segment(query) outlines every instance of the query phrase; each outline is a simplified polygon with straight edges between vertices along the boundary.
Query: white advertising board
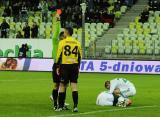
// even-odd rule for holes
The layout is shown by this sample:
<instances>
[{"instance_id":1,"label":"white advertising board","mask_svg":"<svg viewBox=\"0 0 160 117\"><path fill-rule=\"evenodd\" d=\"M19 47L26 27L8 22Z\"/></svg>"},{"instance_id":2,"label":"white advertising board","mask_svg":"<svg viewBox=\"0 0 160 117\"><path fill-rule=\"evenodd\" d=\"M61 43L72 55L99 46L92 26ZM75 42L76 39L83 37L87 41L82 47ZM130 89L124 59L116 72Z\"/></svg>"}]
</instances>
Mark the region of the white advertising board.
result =
<instances>
[{"instance_id":1,"label":"white advertising board","mask_svg":"<svg viewBox=\"0 0 160 117\"><path fill-rule=\"evenodd\" d=\"M85 72L108 73L128 73L145 74L160 74L160 61L149 61L131 60L87 60L83 59L81 62L80 67L80 72ZM52 71L52 67L54 62L53 59L37 59L35 58L29 59L30 58L26 59L18 60L21 66L21 69L16 69L14 70L32 71ZM3 61L6 59L4 58L2 59L4 59ZM1 64L2 64L1 60L0 63Z\"/></svg>"},{"instance_id":2,"label":"white advertising board","mask_svg":"<svg viewBox=\"0 0 160 117\"><path fill-rule=\"evenodd\" d=\"M52 40L50 39L1 39L0 42L0 57L18 57L18 53L19 49L22 45L22 44L26 44L30 46L29 47L28 57L41 58L51 58L52 56Z\"/></svg>"}]
</instances>

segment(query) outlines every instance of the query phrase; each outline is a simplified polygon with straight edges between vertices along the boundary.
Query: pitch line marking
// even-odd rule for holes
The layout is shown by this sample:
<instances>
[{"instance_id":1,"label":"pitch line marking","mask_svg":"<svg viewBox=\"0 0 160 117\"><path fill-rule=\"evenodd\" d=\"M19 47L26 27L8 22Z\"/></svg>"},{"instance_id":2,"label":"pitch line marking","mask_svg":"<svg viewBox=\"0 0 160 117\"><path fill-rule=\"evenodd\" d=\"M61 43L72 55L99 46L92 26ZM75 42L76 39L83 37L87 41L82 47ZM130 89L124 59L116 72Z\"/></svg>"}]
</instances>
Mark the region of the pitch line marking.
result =
<instances>
[{"instance_id":1,"label":"pitch line marking","mask_svg":"<svg viewBox=\"0 0 160 117\"><path fill-rule=\"evenodd\" d=\"M68 117L75 116L84 115L97 113L106 112L111 112L118 111L129 110L138 109L151 108L159 107L156 105L152 105L154 106L146 106L132 107L127 108L115 109L105 110L93 111L81 113L73 114L57 115L53 116L47 116L50 117Z\"/></svg>"},{"instance_id":2,"label":"pitch line marking","mask_svg":"<svg viewBox=\"0 0 160 117\"><path fill-rule=\"evenodd\" d=\"M11 82L24 81L51 81L47 79L28 79L26 80L0 80L0 82Z\"/></svg>"}]
</instances>

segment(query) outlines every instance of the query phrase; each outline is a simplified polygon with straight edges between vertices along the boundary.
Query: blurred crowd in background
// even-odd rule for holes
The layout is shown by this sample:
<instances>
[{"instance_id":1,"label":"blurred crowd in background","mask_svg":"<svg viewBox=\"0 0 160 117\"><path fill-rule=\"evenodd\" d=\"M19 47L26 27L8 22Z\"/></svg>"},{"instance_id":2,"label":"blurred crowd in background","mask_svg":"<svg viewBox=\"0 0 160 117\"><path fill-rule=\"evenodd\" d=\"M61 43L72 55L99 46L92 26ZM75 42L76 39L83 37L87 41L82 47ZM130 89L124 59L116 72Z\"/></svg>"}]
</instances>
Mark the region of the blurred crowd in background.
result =
<instances>
[{"instance_id":1,"label":"blurred crowd in background","mask_svg":"<svg viewBox=\"0 0 160 117\"><path fill-rule=\"evenodd\" d=\"M61 23L62 27L64 27L68 25L74 27L78 28L82 26L82 16L80 3L81 5L82 1L83 0L34 0L34 2L31 0L0 0L0 6L3 6L4 8L0 15L3 17L13 17L13 21L16 22L26 22L26 24L24 28L23 29L24 33L27 30L32 30L33 34L32 32L31 36L37 38L38 28L39 23L38 25L35 21L32 27L28 27L28 23L27 22L30 15L30 12L37 12L37 11L41 12L42 16L41 15L42 22L49 22L48 19L48 13L56 11L56 9L60 9L62 10L61 19ZM130 7L138 1L136 0L86 0L87 5L86 16L86 22L91 23L96 23L101 22L103 23L108 22L113 28L115 21L115 12L120 10L121 5L127 5L125 6ZM149 10L160 10L160 1L158 0L149 0ZM1 33L7 31L9 28L9 24L4 20L0 25ZM143 11L145 12L141 14L142 18L143 16L145 17L140 19L144 20L142 19L147 19L146 14L148 13L148 9ZM21 37L20 31L17 35L17 37ZM1 35L1 37L6 37L6 34ZM24 39L25 37L27 38L29 37L24 35ZM145 22L146 20L145 21L141 21L141 22ZM30 37L30 34L26 34L29 35Z\"/></svg>"},{"instance_id":2,"label":"blurred crowd in background","mask_svg":"<svg viewBox=\"0 0 160 117\"><path fill-rule=\"evenodd\" d=\"M24 21L27 19L29 10L30 11L41 11L44 17L42 17L44 22L48 20L44 18L48 11L53 11L60 8L62 9L62 13L61 17L62 21L62 26L64 26L69 23L74 26L81 26L81 9L80 5L82 2L82 0L34 0L34 2L31 0L0 0L1 5L5 6L2 16L6 17L10 17L13 16L15 21L17 22L21 20ZM120 6L125 5L131 6L137 1L135 0L114 0L117 1L113 3L108 0L86 0L87 6L86 17L87 15L86 20L88 22L105 22L106 17L110 17L114 18L114 12L119 10L120 8ZM107 9L112 6L114 6L114 9L111 9L109 12Z\"/></svg>"}]
</instances>

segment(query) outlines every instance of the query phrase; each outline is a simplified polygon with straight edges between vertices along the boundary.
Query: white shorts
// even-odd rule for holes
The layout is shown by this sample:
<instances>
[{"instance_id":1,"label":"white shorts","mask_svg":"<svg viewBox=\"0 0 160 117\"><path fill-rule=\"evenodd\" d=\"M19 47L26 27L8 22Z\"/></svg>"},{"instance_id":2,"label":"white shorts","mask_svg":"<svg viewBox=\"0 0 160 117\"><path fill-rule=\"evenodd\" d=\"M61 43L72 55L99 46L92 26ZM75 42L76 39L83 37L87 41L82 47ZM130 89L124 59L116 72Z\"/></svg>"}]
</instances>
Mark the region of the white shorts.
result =
<instances>
[{"instance_id":1,"label":"white shorts","mask_svg":"<svg viewBox=\"0 0 160 117\"><path fill-rule=\"evenodd\" d=\"M113 106L113 104L114 98L112 94L107 92L108 91L103 91L105 92L101 92L97 97L96 104L102 106Z\"/></svg>"},{"instance_id":2,"label":"white shorts","mask_svg":"<svg viewBox=\"0 0 160 117\"><path fill-rule=\"evenodd\" d=\"M134 85L133 84L129 84L131 85L126 89L120 89L122 96L127 97L134 96L136 93L136 89Z\"/></svg>"}]
</instances>

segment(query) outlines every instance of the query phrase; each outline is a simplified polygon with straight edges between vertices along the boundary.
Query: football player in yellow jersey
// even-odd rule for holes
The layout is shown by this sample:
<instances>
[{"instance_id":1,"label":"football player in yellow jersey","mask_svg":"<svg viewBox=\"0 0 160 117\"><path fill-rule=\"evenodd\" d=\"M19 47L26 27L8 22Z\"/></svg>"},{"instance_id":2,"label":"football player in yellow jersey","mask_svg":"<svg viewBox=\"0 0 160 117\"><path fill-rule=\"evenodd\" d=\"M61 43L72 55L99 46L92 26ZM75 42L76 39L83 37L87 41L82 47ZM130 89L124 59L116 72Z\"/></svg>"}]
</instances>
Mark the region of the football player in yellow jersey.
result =
<instances>
[{"instance_id":1,"label":"football player in yellow jersey","mask_svg":"<svg viewBox=\"0 0 160 117\"><path fill-rule=\"evenodd\" d=\"M62 32L60 33L61 26L60 17L57 13L55 16L55 21L53 25L55 30L53 34L52 43L53 46L52 55L54 62L54 64L52 68L52 75L54 86L52 92L52 96L51 94L50 98L53 102L54 106L54 110L56 110L58 106L57 104L58 94L59 85L60 81L59 82L59 77L56 72L56 66L57 66L55 61L57 52L58 46L59 41L63 39L64 38L63 34L64 36L64 32Z\"/></svg>"},{"instance_id":2,"label":"football player in yellow jersey","mask_svg":"<svg viewBox=\"0 0 160 117\"><path fill-rule=\"evenodd\" d=\"M58 74L60 74L60 79L59 96L59 107L58 111L61 111L64 105L65 99L65 93L64 93L67 87L67 84L70 83L72 91L72 96L74 105L73 112L78 112L78 107L77 109L78 101L78 95L77 82L79 71L80 62L82 57L82 53L81 46L80 42L75 39L72 37L73 31L74 30L70 27L66 27L68 28L65 28L64 33L65 39L64 39L59 42L56 59L56 63L59 65L59 69L57 69Z\"/></svg>"}]
</instances>

